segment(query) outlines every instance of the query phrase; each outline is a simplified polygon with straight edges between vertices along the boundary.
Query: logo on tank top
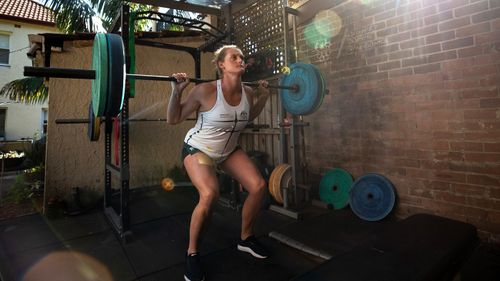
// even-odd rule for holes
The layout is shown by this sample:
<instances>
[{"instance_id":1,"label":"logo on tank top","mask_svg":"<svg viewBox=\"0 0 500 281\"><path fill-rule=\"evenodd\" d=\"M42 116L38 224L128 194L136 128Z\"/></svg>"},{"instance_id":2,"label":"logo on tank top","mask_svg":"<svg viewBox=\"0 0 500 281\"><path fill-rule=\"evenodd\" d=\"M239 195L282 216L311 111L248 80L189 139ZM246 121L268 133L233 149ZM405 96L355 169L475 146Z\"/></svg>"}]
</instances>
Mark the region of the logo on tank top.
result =
<instances>
[{"instance_id":1,"label":"logo on tank top","mask_svg":"<svg viewBox=\"0 0 500 281\"><path fill-rule=\"evenodd\" d=\"M240 120L247 120L248 118L248 113L246 111L242 111L240 114Z\"/></svg>"}]
</instances>

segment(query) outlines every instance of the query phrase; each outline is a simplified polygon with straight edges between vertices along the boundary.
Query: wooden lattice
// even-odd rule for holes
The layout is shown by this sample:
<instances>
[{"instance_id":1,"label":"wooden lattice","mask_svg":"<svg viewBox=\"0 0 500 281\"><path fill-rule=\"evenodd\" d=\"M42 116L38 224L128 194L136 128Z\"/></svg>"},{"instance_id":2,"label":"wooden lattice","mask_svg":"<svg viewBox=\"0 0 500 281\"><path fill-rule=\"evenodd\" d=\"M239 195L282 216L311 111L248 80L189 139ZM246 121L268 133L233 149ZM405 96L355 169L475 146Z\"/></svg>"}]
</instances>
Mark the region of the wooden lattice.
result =
<instances>
[{"instance_id":1,"label":"wooden lattice","mask_svg":"<svg viewBox=\"0 0 500 281\"><path fill-rule=\"evenodd\" d=\"M284 42L283 19L283 8L286 2L285 0L266 0L259 1L233 14L235 42L242 50L246 57L264 58L264 63L272 68L264 73L269 76L279 74L281 69L284 65Z\"/></svg>"}]
</instances>

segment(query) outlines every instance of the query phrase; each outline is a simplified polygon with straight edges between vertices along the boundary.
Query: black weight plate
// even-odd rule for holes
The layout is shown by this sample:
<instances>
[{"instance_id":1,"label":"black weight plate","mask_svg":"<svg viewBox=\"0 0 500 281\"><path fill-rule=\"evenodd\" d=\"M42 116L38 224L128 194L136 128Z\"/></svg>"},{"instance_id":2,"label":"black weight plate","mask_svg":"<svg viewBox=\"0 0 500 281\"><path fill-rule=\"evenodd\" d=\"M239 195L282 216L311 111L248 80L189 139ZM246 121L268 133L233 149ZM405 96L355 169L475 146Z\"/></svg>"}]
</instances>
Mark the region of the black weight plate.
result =
<instances>
[{"instance_id":1,"label":"black weight plate","mask_svg":"<svg viewBox=\"0 0 500 281\"><path fill-rule=\"evenodd\" d=\"M113 117L117 116L122 111L125 92L125 81L126 75L125 71L124 48L123 42L121 36L114 34L106 34L108 45L109 69L108 84L109 82L108 95L106 109L108 116Z\"/></svg>"}]
</instances>

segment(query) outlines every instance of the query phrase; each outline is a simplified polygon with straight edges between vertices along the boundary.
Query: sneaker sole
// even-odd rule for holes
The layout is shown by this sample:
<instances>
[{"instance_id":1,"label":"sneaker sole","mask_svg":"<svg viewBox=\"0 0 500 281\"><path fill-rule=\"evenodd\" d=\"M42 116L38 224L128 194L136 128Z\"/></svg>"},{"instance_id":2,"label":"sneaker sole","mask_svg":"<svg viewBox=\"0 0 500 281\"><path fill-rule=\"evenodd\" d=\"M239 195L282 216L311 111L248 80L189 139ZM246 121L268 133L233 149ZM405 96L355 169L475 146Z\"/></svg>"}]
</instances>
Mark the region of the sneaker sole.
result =
<instances>
[{"instance_id":1,"label":"sneaker sole","mask_svg":"<svg viewBox=\"0 0 500 281\"><path fill-rule=\"evenodd\" d=\"M185 274L184 277L185 281L191 281ZM205 280L204 276L203 279L200 280L203 281Z\"/></svg>"},{"instance_id":2,"label":"sneaker sole","mask_svg":"<svg viewBox=\"0 0 500 281\"><path fill-rule=\"evenodd\" d=\"M239 245L237 245L237 249L241 251L246 252L257 258L262 259L268 258L266 257L268 256L263 256L258 254L254 252L251 248Z\"/></svg>"}]
</instances>

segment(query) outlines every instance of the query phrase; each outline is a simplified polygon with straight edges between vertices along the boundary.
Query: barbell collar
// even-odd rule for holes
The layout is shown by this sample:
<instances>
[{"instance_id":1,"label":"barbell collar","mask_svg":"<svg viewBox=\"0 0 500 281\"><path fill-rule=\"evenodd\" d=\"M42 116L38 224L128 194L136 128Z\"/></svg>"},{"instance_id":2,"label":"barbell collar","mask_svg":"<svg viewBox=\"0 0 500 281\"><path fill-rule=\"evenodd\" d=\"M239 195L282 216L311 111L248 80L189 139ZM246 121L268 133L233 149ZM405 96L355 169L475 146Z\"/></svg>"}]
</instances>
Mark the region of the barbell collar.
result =
<instances>
[{"instance_id":1,"label":"barbell collar","mask_svg":"<svg viewBox=\"0 0 500 281\"><path fill-rule=\"evenodd\" d=\"M69 78L78 79L88 79L92 80L95 79L95 70L77 69L63 68L41 67L34 67L24 66L24 76L41 77Z\"/></svg>"}]
</instances>

